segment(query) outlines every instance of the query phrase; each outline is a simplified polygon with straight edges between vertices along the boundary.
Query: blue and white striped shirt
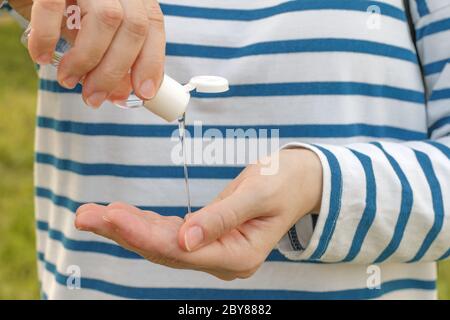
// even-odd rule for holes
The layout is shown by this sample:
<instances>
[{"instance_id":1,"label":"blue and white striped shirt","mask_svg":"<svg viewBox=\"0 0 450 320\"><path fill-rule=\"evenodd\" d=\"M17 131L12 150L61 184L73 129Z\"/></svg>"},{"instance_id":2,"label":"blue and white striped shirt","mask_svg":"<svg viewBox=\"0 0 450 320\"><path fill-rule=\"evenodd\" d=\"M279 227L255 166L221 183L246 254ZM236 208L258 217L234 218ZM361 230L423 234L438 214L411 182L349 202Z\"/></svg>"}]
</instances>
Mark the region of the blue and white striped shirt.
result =
<instances>
[{"instance_id":1,"label":"blue and white striped shirt","mask_svg":"<svg viewBox=\"0 0 450 320\"><path fill-rule=\"evenodd\" d=\"M79 87L69 91L60 87L55 80L55 70L51 67L41 68L36 147L36 213L40 280L44 297L54 298L249 298L285 299L338 298L435 298L436 261L450 257L450 249L450 0L409 0L415 27L420 64L410 33L402 0L367 1L363 0L164 0L161 5L166 18L167 38L167 73L182 83L199 74L217 74L230 79L231 88L228 93L212 97L194 96L188 114L188 121L202 120L205 128L279 128L281 144L310 148L320 156L324 170L323 197L320 215L313 231L311 216L300 220L280 242L257 273L249 279L224 282L201 272L174 270L153 264L105 239L74 229L74 212L80 204L87 202L107 203L118 200L169 215L185 215L185 199L182 167L172 165L170 154L175 142L169 140L176 126L164 122L145 110L125 111L107 104L98 112L82 106ZM209 202L240 171L241 167L194 165L191 169L192 204L198 208ZM81 290L71 290L66 286L69 270L74 264L81 269ZM379 28L368 28L370 6L380 9ZM368 288L372 270L379 272L380 288Z\"/></svg>"}]
</instances>

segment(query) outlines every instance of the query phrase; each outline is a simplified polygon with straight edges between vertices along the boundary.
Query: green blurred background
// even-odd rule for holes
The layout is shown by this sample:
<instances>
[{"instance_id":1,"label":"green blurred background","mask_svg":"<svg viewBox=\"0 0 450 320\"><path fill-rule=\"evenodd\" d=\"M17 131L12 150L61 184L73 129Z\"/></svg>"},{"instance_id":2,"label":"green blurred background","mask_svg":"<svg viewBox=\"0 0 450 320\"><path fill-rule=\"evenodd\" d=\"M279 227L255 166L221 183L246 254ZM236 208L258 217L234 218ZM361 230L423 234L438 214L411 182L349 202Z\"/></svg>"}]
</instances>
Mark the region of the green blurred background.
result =
<instances>
[{"instance_id":1,"label":"green blurred background","mask_svg":"<svg viewBox=\"0 0 450 320\"><path fill-rule=\"evenodd\" d=\"M34 66L19 41L21 30L11 19L5 16L0 16L0 173L0 299L39 299L39 294L36 267L35 241L33 207L33 149L35 118L35 107L37 87L37 79ZM450 261L439 264L439 294L441 299L450 299Z\"/></svg>"}]
</instances>

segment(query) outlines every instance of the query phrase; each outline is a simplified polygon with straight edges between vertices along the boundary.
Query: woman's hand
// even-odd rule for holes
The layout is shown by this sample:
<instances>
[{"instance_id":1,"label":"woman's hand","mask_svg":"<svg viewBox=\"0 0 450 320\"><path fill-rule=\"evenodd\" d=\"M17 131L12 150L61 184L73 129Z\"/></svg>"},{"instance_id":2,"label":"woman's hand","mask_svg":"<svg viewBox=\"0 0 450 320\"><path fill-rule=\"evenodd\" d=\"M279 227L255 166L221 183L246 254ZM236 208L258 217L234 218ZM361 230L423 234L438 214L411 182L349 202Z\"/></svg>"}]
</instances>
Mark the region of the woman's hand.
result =
<instances>
[{"instance_id":1,"label":"woman's hand","mask_svg":"<svg viewBox=\"0 0 450 320\"><path fill-rule=\"evenodd\" d=\"M105 100L118 101L126 99L133 89L140 98L150 100L156 93L163 78L165 51L165 37L163 15L156 0L69 0L34 0L31 12L31 33L29 41L29 52L34 61L41 64L49 64L57 42L63 33L74 46L64 57L58 70L58 83L72 90L82 79L83 83L83 97L88 106L99 107ZM81 29L72 31L65 28L65 16L66 5L77 4L81 11ZM27 12L24 0L12 0L12 5L25 15Z\"/></svg>"},{"instance_id":2,"label":"woman's hand","mask_svg":"<svg viewBox=\"0 0 450 320\"><path fill-rule=\"evenodd\" d=\"M117 203L106 206L87 204L78 209L75 224L78 229L95 233L113 240L122 246L139 254L150 261L170 267L203 271L225 280L250 277L256 271L286 232L301 218L309 212L319 212L322 194L322 168L319 158L311 151L304 149L282 150L272 161L279 161L279 171L273 175L261 175L262 164L249 166L209 205L183 219L178 217L165 217L152 212L145 212L126 204Z\"/></svg>"}]
</instances>

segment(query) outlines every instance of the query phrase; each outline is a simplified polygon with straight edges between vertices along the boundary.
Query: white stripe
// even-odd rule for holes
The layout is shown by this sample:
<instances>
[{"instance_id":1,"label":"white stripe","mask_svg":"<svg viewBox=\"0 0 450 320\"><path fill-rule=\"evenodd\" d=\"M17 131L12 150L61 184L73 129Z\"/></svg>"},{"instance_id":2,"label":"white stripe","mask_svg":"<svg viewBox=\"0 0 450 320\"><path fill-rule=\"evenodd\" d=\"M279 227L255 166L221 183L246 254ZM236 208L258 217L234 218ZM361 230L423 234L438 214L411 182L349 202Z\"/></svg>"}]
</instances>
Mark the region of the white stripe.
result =
<instances>
[{"instance_id":1,"label":"white stripe","mask_svg":"<svg viewBox=\"0 0 450 320\"><path fill-rule=\"evenodd\" d=\"M409 33L404 21L385 16L380 17L381 29L368 29L367 24L369 15L367 12L338 10L308 10L282 14L250 22L246 21L210 20L166 16L166 28L167 36L170 42L214 46L239 47L260 42L287 40L306 38L310 39L319 38L340 38L364 40L389 44L408 49L412 49ZM241 32L234 32L230 30L238 30ZM302 20L301 27L298 22ZM183 24L183 28L178 27Z\"/></svg>"},{"instance_id":2,"label":"white stripe","mask_svg":"<svg viewBox=\"0 0 450 320\"><path fill-rule=\"evenodd\" d=\"M36 164L36 175L39 186L45 188L58 191L58 195L68 197L75 201L82 202L95 202L108 203L120 200L139 206L186 206L186 199L184 179L147 179L127 178L96 176L82 176L66 171L59 171L53 167L48 165ZM213 200L219 192L223 190L226 185L229 181L220 179L191 179L190 184L192 195L193 206L203 206Z\"/></svg>"}]
</instances>

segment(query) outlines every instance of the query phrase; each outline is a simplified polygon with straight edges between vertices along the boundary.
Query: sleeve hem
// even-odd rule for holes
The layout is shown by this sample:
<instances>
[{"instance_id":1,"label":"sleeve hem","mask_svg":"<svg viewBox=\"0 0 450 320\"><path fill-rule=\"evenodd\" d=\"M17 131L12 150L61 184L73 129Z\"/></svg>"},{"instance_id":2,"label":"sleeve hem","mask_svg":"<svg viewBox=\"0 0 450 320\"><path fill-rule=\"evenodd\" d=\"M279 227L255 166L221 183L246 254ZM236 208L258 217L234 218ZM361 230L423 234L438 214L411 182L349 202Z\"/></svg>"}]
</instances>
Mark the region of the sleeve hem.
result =
<instances>
[{"instance_id":1,"label":"sleeve hem","mask_svg":"<svg viewBox=\"0 0 450 320\"><path fill-rule=\"evenodd\" d=\"M296 232L297 229L306 217L298 221L291 230L282 238L277 247L281 254L290 260L320 260L313 257L317 251L320 240L324 231L325 222L328 218L328 216L331 192L331 176L332 174L329 162L325 154L317 147L309 144L299 143L291 143L282 147L281 150L286 149L304 148L313 151L319 158L321 162L323 170L323 184L322 199L317 224L314 230L311 225L311 233L308 239L304 239L304 247L299 249L297 244L292 241L292 236L289 232Z\"/></svg>"}]
</instances>

